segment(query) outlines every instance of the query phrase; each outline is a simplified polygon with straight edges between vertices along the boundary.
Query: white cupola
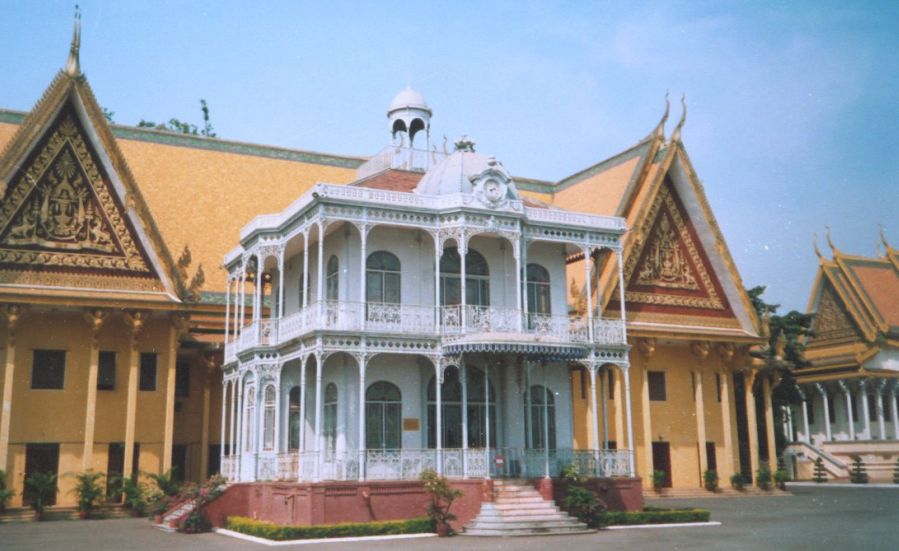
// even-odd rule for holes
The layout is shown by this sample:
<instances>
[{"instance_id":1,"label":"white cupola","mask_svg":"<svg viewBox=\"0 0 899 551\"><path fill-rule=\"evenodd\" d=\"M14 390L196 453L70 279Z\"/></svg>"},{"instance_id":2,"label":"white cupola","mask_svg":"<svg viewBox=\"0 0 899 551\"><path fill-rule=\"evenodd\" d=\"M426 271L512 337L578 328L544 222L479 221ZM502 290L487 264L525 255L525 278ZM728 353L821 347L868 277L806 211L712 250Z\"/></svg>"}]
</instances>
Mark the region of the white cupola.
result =
<instances>
[{"instance_id":1,"label":"white cupola","mask_svg":"<svg viewBox=\"0 0 899 551\"><path fill-rule=\"evenodd\" d=\"M407 87L395 96L388 109L387 114L391 135L395 144L399 138L401 144L411 148L415 139L423 130L424 134L424 146L419 145L420 149L428 150L430 146L430 120L432 112L423 95L412 87ZM421 136L418 143L421 144Z\"/></svg>"}]
</instances>

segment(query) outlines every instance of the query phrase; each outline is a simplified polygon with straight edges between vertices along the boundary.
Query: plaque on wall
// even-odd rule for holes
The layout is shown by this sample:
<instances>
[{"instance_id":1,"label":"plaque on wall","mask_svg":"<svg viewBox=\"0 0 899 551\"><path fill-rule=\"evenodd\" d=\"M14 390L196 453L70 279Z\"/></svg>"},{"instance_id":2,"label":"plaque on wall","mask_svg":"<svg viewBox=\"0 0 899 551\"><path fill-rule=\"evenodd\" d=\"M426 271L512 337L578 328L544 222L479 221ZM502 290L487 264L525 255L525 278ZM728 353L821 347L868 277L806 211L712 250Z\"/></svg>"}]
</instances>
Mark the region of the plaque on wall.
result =
<instances>
[{"instance_id":1,"label":"plaque on wall","mask_svg":"<svg viewBox=\"0 0 899 551\"><path fill-rule=\"evenodd\" d=\"M418 418L403 418L403 431L417 431L420 429L419 420Z\"/></svg>"}]
</instances>

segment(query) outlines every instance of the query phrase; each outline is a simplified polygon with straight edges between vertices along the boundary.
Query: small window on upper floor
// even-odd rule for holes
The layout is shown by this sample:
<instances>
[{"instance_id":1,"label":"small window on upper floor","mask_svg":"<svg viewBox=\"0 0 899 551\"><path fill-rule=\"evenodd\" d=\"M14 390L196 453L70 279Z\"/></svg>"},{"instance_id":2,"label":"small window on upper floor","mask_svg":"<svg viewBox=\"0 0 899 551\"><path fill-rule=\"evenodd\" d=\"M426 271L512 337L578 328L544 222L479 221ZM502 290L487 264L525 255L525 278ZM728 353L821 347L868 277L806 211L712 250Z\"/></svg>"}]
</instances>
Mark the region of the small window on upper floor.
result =
<instances>
[{"instance_id":1,"label":"small window on upper floor","mask_svg":"<svg viewBox=\"0 0 899 551\"><path fill-rule=\"evenodd\" d=\"M139 385L139 390L144 391L155 391L157 386L157 370L158 354L154 353L140 353L140 360Z\"/></svg>"},{"instance_id":2,"label":"small window on upper floor","mask_svg":"<svg viewBox=\"0 0 899 551\"><path fill-rule=\"evenodd\" d=\"M31 379L31 389L64 389L66 354L64 350L34 350Z\"/></svg>"},{"instance_id":3,"label":"small window on upper floor","mask_svg":"<svg viewBox=\"0 0 899 551\"><path fill-rule=\"evenodd\" d=\"M649 371L648 373L649 401L667 401L666 382L666 374L662 371Z\"/></svg>"},{"instance_id":4,"label":"small window on upper floor","mask_svg":"<svg viewBox=\"0 0 899 551\"><path fill-rule=\"evenodd\" d=\"M368 256L366 264L366 302L373 303L382 303L399 304L401 300L401 267L399 259L391 253L384 251L377 251Z\"/></svg>"},{"instance_id":5,"label":"small window on upper floor","mask_svg":"<svg viewBox=\"0 0 899 551\"><path fill-rule=\"evenodd\" d=\"M177 362L176 367L175 396L181 398L185 398L189 397L190 391L190 367L188 363L184 362Z\"/></svg>"},{"instance_id":6,"label":"small window on upper floor","mask_svg":"<svg viewBox=\"0 0 899 551\"><path fill-rule=\"evenodd\" d=\"M117 355L115 351L100 351L99 356L97 383L97 390L114 390L116 381L116 363Z\"/></svg>"}]
</instances>

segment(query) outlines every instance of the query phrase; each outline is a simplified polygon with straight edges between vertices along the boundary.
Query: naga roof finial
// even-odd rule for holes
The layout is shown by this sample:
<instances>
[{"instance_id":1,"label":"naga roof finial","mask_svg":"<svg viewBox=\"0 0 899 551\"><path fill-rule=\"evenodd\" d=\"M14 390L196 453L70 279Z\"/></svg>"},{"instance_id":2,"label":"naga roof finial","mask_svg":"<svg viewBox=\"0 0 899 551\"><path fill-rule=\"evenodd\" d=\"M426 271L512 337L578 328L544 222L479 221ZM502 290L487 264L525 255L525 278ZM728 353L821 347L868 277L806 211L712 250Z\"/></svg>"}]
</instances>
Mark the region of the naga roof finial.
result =
<instances>
[{"instance_id":1,"label":"naga roof finial","mask_svg":"<svg viewBox=\"0 0 899 551\"><path fill-rule=\"evenodd\" d=\"M682 110L682 114L680 119L672 135L672 141L678 141L680 138L681 131L683 127L686 120L687 114L687 110L686 97L684 93L681 98Z\"/></svg>"},{"instance_id":2,"label":"naga roof finial","mask_svg":"<svg viewBox=\"0 0 899 551\"><path fill-rule=\"evenodd\" d=\"M880 234L880 240L884 247L886 253L888 253L892 247L890 245L887 240L884 226L881 224L879 224Z\"/></svg>"},{"instance_id":3,"label":"naga roof finial","mask_svg":"<svg viewBox=\"0 0 899 551\"><path fill-rule=\"evenodd\" d=\"M817 235L817 233L813 233L813 243L814 251L816 255L820 260L824 260L824 258L818 246Z\"/></svg>"},{"instance_id":4,"label":"naga roof finial","mask_svg":"<svg viewBox=\"0 0 899 551\"><path fill-rule=\"evenodd\" d=\"M664 128L667 121L669 117L670 110L669 91L666 90L665 97L665 110L663 115L656 128L655 133L663 138L664 135Z\"/></svg>"},{"instance_id":5,"label":"naga roof finial","mask_svg":"<svg viewBox=\"0 0 899 551\"><path fill-rule=\"evenodd\" d=\"M829 246L834 254L835 256L838 251L837 247L834 244L831 237L831 231L829 226L825 226L826 234L826 240Z\"/></svg>"},{"instance_id":6,"label":"naga roof finial","mask_svg":"<svg viewBox=\"0 0 899 551\"><path fill-rule=\"evenodd\" d=\"M66 72L69 76L76 77L81 74L79 57L81 26L81 14L80 7L76 4L75 8L74 25L72 40L70 47L69 55L66 66Z\"/></svg>"}]
</instances>

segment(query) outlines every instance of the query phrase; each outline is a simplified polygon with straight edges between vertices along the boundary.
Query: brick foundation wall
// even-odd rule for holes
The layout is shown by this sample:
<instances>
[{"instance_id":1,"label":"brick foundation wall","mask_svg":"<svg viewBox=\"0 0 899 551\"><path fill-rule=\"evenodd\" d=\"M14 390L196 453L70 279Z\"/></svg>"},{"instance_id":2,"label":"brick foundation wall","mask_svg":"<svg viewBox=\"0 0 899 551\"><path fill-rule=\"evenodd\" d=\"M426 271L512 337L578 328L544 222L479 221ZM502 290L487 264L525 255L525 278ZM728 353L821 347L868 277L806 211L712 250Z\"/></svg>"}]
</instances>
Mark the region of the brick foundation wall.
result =
<instances>
[{"instance_id":1,"label":"brick foundation wall","mask_svg":"<svg viewBox=\"0 0 899 551\"><path fill-rule=\"evenodd\" d=\"M595 493L609 511L643 511L643 505L642 482L640 478L600 478L586 480L580 484ZM552 486L553 497L557 505L564 508L565 500L567 493L568 482L561 479L554 479Z\"/></svg>"},{"instance_id":2,"label":"brick foundation wall","mask_svg":"<svg viewBox=\"0 0 899 551\"><path fill-rule=\"evenodd\" d=\"M419 481L367 481L363 482L305 483L241 483L232 485L223 495L206 507L206 514L215 527L223 527L228 516L243 516L280 524L311 525L403 519L426 516L425 508L429 499ZM451 511L458 519L451 524L458 530L478 514L483 498L485 481L479 480L453 480L451 486L463 492L463 496L454 502Z\"/></svg>"}]
</instances>

